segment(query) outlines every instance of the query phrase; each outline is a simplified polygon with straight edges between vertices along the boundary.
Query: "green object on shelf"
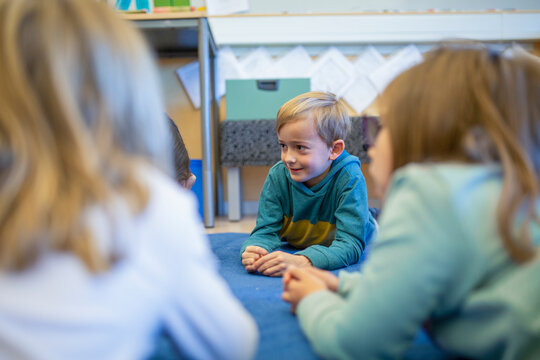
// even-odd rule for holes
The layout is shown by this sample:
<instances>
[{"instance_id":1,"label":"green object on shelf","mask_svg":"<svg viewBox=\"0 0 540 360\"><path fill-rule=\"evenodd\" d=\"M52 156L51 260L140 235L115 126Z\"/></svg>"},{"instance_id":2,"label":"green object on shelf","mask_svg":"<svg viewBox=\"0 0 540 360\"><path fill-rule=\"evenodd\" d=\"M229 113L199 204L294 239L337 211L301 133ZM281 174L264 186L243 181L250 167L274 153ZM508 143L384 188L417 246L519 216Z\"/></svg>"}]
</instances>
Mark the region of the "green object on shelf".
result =
<instances>
[{"instance_id":1,"label":"green object on shelf","mask_svg":"<svg viewBox=\"0 0 540 360\"><path fill-rule=\"evenodd\" d=\"M190 0L154 0L154 7L167 7L172 6L176 7L181 6L190 6Z\"/></svg>"},{"instance_id":2,"label":"green object on shelf","mask_svg":"<svg viewBox=\"0 0 540 360\"><path fill-rule=\"evenodd\" d=\"M268 79L258 80L254 79L232 80L226 80L226 120L246 120L275 119L279 108L287 101L298 95L310 91L310 78L295 78L293 79Z\"/></svg>"}]
</instances>

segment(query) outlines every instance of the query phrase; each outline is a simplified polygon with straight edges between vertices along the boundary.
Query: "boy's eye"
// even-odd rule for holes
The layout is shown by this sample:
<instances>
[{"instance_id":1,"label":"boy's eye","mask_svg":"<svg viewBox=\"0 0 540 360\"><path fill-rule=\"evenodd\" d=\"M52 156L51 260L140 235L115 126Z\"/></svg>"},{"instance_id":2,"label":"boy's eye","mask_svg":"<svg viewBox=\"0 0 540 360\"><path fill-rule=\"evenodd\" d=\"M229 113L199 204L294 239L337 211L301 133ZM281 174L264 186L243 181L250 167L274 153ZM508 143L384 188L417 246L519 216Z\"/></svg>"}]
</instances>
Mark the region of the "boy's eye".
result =
<instances>
[{"instance_id":1,"label":"boy's eye","mask_svg":"<svg viewBox=\"0 0 540 360\"><path fill-rule=\"evenodd\" d=\"M285 149L287 146L284 144L280 144L282 143L279 144L282 149Z\"/></svg>"},{"instance_id":2,"label":"boy's eye","mask_svg":"<svg viewBox=\"0 0 540 360\"><path fill-rule=\"evenodd\" d=\"M306 147L302 145L298 145L295 147L299 150L305 150L306 148Z\"/></svg>"}]
</instances>

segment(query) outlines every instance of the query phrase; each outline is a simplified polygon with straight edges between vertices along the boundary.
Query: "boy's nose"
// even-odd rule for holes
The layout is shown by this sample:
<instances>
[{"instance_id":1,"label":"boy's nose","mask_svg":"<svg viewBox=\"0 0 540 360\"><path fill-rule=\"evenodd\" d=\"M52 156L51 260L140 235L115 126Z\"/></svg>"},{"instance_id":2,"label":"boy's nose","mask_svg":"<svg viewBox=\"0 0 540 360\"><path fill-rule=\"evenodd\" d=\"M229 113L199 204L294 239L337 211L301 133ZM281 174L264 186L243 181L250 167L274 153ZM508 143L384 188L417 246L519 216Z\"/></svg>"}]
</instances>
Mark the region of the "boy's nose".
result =
<instances>
[{"instance_id":1,"label":"boy's nose","mask_svg":"<svg viewBox=\"0 0 540 360\"><path fill-rule=\"evenodd\" d=\"M294 156L289 152L288 152L284 154L284 161L287 163L294 163L296 161Z\"/></svg>"}]
</instances>

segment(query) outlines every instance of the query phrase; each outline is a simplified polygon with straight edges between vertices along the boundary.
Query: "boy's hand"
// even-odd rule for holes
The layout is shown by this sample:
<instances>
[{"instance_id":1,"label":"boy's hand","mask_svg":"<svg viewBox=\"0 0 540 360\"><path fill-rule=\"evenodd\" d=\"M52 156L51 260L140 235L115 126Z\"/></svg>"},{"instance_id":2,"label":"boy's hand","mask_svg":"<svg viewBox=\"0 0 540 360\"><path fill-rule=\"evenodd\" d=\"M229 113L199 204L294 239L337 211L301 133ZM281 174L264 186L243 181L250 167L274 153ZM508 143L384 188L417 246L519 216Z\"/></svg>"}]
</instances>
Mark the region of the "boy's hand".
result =
<instances>
[{"instance_id":1,"label":"boy's hand","mask_svg":"<svg viewBox=\"0 0 540 360\"><path fill-rule=\"evenodd\" d=\"M242 264L248 272L254 272L258 269L252 265L260 258L268 254L267 250L261 247L257 246L247 246L245 250L241 256L242 260Z\"/></svg>"},{"instance_id":2,"label":"boy's hand","mask_svg":"<svg viewBox=\"0 0 540 360\"><path fill-rule=\"evenodd\" d=\"M306 296L317 291L327 290L328 289L325 282L311 272L311 268L299 268L292 266L286 270L283 276L283 288L282 299L291 304L291 312L295 314L298 303Z\"/></svg>"},{"instance_id":3,"label":"boy's hand","mask_svg":"<svg viewBox=\"0 0 540 360\"><path fill-rule=\"evenodd\" d=\"M277 277L282 276L289 265L294 265L298 267L311 266L311 261L306 257L302 255L297 255L291 254L281 251L275 251L271 253L262 257L255 261L253 266L258 272L264 274L262 275Z\"/></svg>"}]
</instances>

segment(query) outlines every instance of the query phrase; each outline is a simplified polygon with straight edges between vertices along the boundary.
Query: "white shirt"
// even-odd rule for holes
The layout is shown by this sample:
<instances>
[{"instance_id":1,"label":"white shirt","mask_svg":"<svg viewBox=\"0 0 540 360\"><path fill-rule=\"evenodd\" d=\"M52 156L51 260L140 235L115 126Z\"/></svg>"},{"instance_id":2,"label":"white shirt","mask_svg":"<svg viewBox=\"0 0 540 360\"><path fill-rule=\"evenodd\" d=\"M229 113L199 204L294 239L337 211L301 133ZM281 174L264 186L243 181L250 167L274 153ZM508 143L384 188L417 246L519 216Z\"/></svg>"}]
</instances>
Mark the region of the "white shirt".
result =
<instances>
[{"instance_id":1,"label":"white shirt","mask_svg":"<svg viewBox=\"0 0 540 360\"><path fill-rule=\"evenodd\" d=\"M179 188L175 183L153 168L144 168L144 177L150 189L150 200L142 213L134 217L120 207L115 207L114 218L104 212L93 212L89 217L103 247L119 247L126 255L109 271L99 275L89 273L79 259L69 253L50 253L42 257L37 264L21 273L0 274L0 359L138 359L146 357L154 350L159 329L166 328L185 356L197 359L245 359L253 356L258 341L258 332L254 321L231 292L224 280L218 275L217 265L199 221L193 196Z\"/></svg>"}]
</instances>

